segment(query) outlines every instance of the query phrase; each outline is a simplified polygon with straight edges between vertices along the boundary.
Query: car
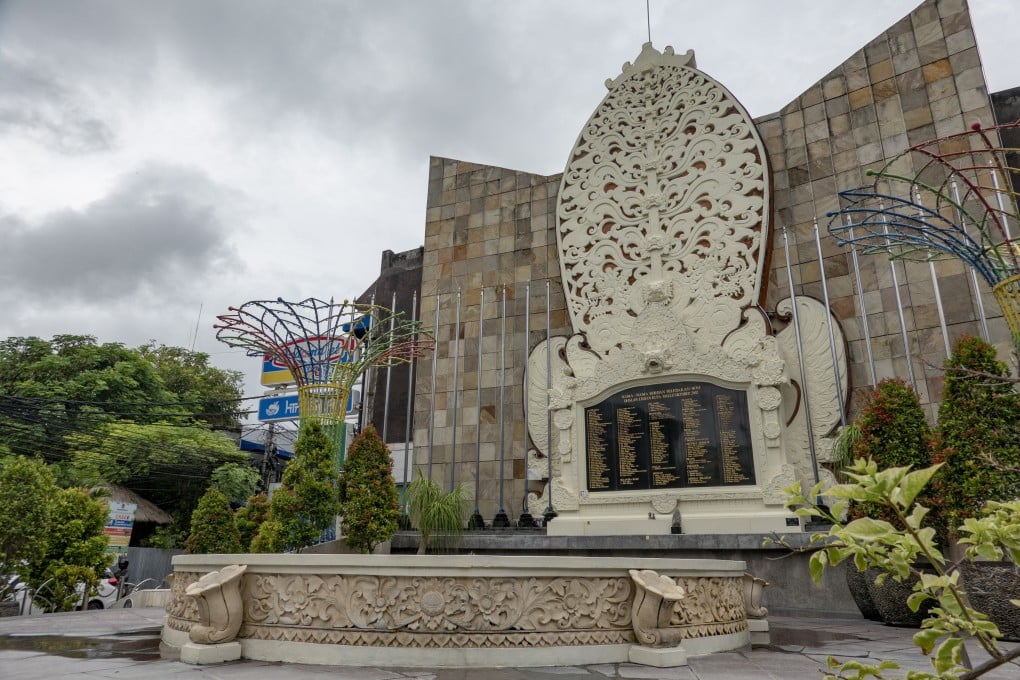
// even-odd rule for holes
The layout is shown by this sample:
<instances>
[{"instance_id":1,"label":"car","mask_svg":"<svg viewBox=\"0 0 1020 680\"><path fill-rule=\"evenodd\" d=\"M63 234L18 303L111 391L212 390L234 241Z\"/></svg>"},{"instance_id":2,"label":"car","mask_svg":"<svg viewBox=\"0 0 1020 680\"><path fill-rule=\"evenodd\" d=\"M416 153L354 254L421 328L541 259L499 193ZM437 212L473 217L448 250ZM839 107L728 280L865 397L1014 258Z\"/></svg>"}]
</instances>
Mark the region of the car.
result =
<instances>
[{"instance_id":1,"label":"car","mask_svg":"<svg viewBox=\"0 0 1020 680\"><path fill-rule=\"evenodd\" d=\"M45 583L37 593L32 593L26 583L17 576L13 575L4 577L4 585L1 599L9 604L13 602L19 613L23 615L44 613L46 609L42 604L48 600L46 593ZM119 588L120 584L118 579L110 569L106 569L98 582L96 591L91 594L85 604L85 609L92 610L98 610L110 608L123 595L130 591L125 588ZM77 589L79 600L83 598L85 585L80 583ZM74 609L81 610L83 606L79 605Z\"/></svg>"}]
</instances>

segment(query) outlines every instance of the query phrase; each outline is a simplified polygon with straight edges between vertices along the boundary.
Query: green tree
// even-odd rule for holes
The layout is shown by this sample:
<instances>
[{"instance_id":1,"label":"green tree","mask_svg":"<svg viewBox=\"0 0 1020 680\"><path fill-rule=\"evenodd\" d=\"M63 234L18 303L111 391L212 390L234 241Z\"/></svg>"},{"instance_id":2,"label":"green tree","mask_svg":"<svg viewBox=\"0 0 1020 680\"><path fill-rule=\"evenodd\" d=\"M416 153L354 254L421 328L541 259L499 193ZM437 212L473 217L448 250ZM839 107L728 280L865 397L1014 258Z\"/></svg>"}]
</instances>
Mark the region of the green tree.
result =
<instances>
[{"instance_id":1,"label":"green tree","mask_svg":"<svg viewBox=\"0 0 1020 680\"><path fill-rule=\"evenodd\" d=\"M29 576L29 565L40 563L46 554L49 537L50 516L56 491L52 474L41 461L18 457L6 461L0 469L0 552L0 574L18 574L25 578Z\"/></svg>"},{"instance_id":2,"label":"green tree","mask_svg":"<svg viewBox=\"0 0 1020 680\"><path fill-rule=\"evenodd\" d=\"M237 510L235 514L241 541L242 549L252 553L252 543L258 533L261 526L269 517L269 501L266 493L260 493L251 496L245 505Z\"/></svg>"},{"instance_id":3,"label":"green tree","mask_svg":"<svg viewBox=\"0 0 1020 680\"><path fill-rule=\"evenodd\" d=\"M219 553L238 553L242 551L240 536L233 512L225 495L215 488L210 488L201 498L191 518L191 533L186 542L187 552L194 554Z\"/></svg>"},{"instance_id":4,"label":"green tree","mask_svg":"<svg viewBox=\"0 0 1020 680\"><path fill-rule=\"evenodd\" d=\"M213 486L222 492L228 499L232 505L239 505L254 494L261 481L261 476L255 468L248 464L229 463L216 468L212 473L211 479Z\"/></svg>"},{"instance_id":5,"label":"green tree","mask_svg":"<svg viewBox=\"0 0 1020 680\"><path fill-rule=\"evenodd\" d=\"M860 572L872 567L881 571L876 583L892 578L899 580L914 578L913 592L906 603L916 612L929 599L934 601L929 614L913 641L930 659L932 671L908 670L908 680L972 680L1020 657L1020 647L1005 651L998 643L1002 633L985 613L973 609L959 583L958 574L937 546L935 528L927 524L928 508L918 502L931 479L940 472L938 465L911 471L910 466L881 469L872 459L858 459L844 472L851 481L822 491L822 483L804 495L799 481L785 491L789 497L786 504L802 517L825 519L833 525L827 533L817 532L811 537L815 547L809 563L812 579L818 584L826 568L851 560ZM958 530L967 560L1001 560L1005 555L1015 563L1020 562L1020 499L1005 503L990 501L975 518L968 518ZM872 665L860 660L841 661L830 656L826 665L837 674L825 674L826 680L881 680L899 666L891 660ZM881 507L892 521L862 517L844 523L842 517L849 503L867 504ZM971 668L963 643L971 639L991 658L979 666ZM812 501L822 493L832 501L831 510ZM922 560L927 565L923 574L916 565ZM1012 606L1020 606L1020 600L1011 600Z\"/></svg>"},{"instance_id":6,"label":"green tree","mask_svg":"<svg viewBox=\"0 0 1020 680\"><path fill-rule=\"evenodd\" d=\"M188 517L205 491L214 470L228 463L245 464L249 457L237 448L236 443L222 434L198 426L181 426L169 423L142 424L119 421L105 424L92 431L70 435L65 438L76 478L90 485L106 482L130 488L175 516Z\"/></svg>"},{"instance_id":7,"label":"green tree","mask_svg":"<svg viewBox=\"0 0 1020 680\"><path fill-rule=\"evenodd\" d=\"M243 375L240 371L225 370L210 366L207 354L178 347L159 345L151 342L138 348L139 354L151 363L165 386L195 418L203 421L214 427L236 429L240 424Z\"/></svg>"},{"instance_id":8,"label":"green tree","mask_svg":"<svg viewBox=\"0 0 1020 680\"><path fill-rule=\"evenodd\" d=\"M339 507L333 463L334 443L325 433L319 421L313 419L303 423L294 447L295 458L288 464L283 476L281 487L275 490L270 501L270 520L280 525L278 533L284 548L298 550L314 543L325 529L333 523L339 511Z\"/></svg>"},{"instance_id":9,"label":"green tree","mask_svg":"<svg viewBox=\"0 0 1020 680\"><path fill-rule=\"evenodd\" d=\"M94 591L103 572L111 560L106 551L108 542L104 529L108 515L108 507L104 499L92 497L84 488L56 490L47 528L47 550L41 558L31 563L27 583L46 597L52 611L68 611L81 604L83 595Z\"/></svg>"},{"instance_id":10,"label":"green tree","mask_svg":"<svg viewBox=\"0 0 1020 680\"><path fill-rule=\"evenodd\" d=\"M853 442L853 454L858 459L873 459L882 468L905 466L924 467L931 461L930 446L931 434L917 395L909 385L900 379L886 379L879 382L862 414L855 424L858 430ZM850 510L852 517L866 516L890 520L889 510L883 506L866 503L853 503Z\"/></svg>"},{"instance_id":11,"label":"green tree","mask_svg":"<svg viewBox=\"0 0 1020 680\"><path fill-rule=\"evenodd\" d=\"M944 464L934 481L940 518L946 527L957 527L967 518L976 516L986 500L1006 501L1020 497L1020 397L1007 379L1009 369L997 358L995 348L977 337L965 336L958 341L945 365L946 377L936 434L934 459Z\"/></svg>"},{"instance_id":12,"label":"green tree","mask_svg":"<svg viewBox=\"0 0 1020 680\"><path fill-rule=\"evenodd\" d=\"M392 473L392 461L389 450L378 435L374 427L370 425L351 442L339 484L340 492L340 511L343 517L347 542L352 549L365 553L372 553L378 545L390 539L396 531L399 514L397 489Z\"/></svg>"}]
</instances>

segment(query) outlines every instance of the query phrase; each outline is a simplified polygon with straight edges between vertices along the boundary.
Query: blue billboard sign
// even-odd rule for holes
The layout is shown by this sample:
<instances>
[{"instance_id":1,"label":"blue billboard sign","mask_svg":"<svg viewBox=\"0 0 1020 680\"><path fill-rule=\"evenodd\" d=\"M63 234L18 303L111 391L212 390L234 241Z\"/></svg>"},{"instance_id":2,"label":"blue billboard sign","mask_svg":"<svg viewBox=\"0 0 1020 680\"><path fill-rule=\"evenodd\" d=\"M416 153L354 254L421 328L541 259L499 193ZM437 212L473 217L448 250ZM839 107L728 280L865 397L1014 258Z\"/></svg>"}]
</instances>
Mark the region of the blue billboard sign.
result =
<instances>
[{"instance_id":1,"label":"blue billboard sign","mask_svg":"<svg viewBox=\"0 0 1020 680\"><path fill-rule=\"evenodd\" d=\"M298 396L293 394L265 397L259 400L258 420L264 422L273 422L291 420L295 420L300 417ZM357 390L353 390L348 399L346 411L348 414L353 412L356 399L360 394Z\"/></svg>"},{"instance_id":2,"label":"blue billboard sign","mask_svg":"<svg viewBox=\"0 0 1020 680\"><path fill-rule=\"evenodd\" d=\"M270 422L290 420L296 420L299 416L299 409L298 396L294 394L261 398L259 402L258 420L265 422Z\"/></svg>"}]
</instances>

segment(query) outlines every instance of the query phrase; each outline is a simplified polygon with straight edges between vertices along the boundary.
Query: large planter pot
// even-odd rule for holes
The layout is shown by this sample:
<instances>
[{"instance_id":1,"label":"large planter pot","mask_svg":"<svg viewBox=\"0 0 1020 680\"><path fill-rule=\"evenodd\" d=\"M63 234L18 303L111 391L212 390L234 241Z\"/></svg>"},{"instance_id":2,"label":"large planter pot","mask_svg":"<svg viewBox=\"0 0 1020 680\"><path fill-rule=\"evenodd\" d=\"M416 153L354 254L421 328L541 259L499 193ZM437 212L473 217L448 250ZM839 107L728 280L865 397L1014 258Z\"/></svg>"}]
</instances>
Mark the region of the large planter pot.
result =
<instances>
[{"instance_id":1,"label":"large planter pot","mask_svg":"<svg viewBox=\"0 0 1020 680\"><path fill-rule=\"evenodd\" d=\"M913 612L907 605L907 600L913 592L913 587L918 582L915 576L899 582L889 576L881 586L875 584L876 578L882 571L872 568L867 570L865 576L869 593L884 623L891 626L919 628L924 619L928 617L930 606L930 600L922 605L917 612Z\"/></svg>"},{"instance_id":2,"label":"large planter pot","mask_svg":"<svg viewBox=\"0 0 1020 680\"><path fill-rule=\"evenodd\" d=\"M1020 598L1020 567L1009 561L970 562L965 560L960 566L962 584L972 607L988 616L998 627L1005 640L1020 641L1020 609L1009 601Z\"/></svg>"},{"instance_id":3,"label":"large planter pot","mask_svg":"<svg viewBox=\"0 0 1020 680\"><path fill-rule=\"evenodd\" d=\"M851 561L846 566L846 583L855 603L863 617L873 621L881 621L882 617L871 596L868 586L868 578L865 572L859 571Z\"/></svg>"}]
</instances>

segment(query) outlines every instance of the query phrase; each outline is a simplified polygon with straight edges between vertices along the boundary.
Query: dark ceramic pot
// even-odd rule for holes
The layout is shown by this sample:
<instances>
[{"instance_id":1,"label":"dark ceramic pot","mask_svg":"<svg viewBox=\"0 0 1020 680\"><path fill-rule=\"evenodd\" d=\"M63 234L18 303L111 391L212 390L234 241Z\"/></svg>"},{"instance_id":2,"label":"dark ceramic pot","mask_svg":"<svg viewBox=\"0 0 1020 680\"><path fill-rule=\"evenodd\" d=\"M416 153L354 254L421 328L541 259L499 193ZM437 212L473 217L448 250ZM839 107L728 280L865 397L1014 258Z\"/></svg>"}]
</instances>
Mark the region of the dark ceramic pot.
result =
<instances>
[{"instance_id":1,"label":"dark ceramic pot","mask_svg":"<svg viewBox=\"0 0 1020 680\"><path fill-rule=\"evenodd\" d=\"M917 612L913 612L907 605L907 600L913 592L913 588L917 581L916 577L912 577L900 582L889 576L881 586L875 585L875 579L882 571L872 568L867 570L866 574L867 588L884 624L892 626L918 628L928 615L931 602L930 600L921 606Z\"/></svg>"},{"instance_id":2,"label":"dark ceramic pot","mask_svg":"<svg viewBox=\"0 0 1020 680\"><path fill-rule=\"evenodd\" d=\"M966 560L960 564L962 585L973 608L987 615L998 627L1005 640L1020 641L1020 608L1011 603L1010 599L1020 599L1020 567L1009 561L970 562Z\"/></svg>"},{"instance_id":3,"label":"dark ceramic pot","mask_svg":"<svg viewBox=\"0 0 1020 680\"><path fill-rule=\"evenodd\" d=\"M869 592L866 574L858 570L851 560L846 566L846 577L847 585L856 605L864 618L875 621L882 621L881 616Z\"/></svg>"}]
</instances>

